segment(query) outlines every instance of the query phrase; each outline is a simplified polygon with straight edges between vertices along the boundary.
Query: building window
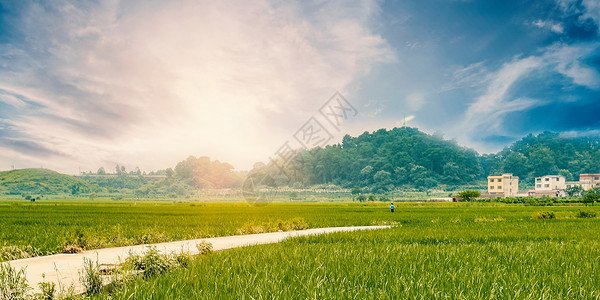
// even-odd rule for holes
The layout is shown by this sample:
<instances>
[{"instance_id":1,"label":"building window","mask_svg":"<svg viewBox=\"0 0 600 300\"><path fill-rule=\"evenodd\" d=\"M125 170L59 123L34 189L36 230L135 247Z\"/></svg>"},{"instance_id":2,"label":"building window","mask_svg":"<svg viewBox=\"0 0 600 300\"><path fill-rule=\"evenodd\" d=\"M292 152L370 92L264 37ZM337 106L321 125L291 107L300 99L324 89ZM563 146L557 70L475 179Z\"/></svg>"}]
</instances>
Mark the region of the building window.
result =
<instances>
[{"instance_id":1,"label":"building window","mask_svg":"<svg viewBox=\"0 0 600 300\"><path fill-rule=\"evenodd\" d=\"M556 181L559 181L559 178L557 176Z\"/></svg>"},{"instance_id":2,"label":"building window","mask_svg":"<svg viewBox=\"0 0 600 300\"><path fill-rule=\"evenodd\" d=\"M491 180L490 178L490 182L494 182L494 181L493 177Z\"/></svg>"},{"instance_id":3,"label":"building window","mask_svg":"<svg viewBox=\"0 0 600 300\"><path fill-rule=\"evenodd\" d=\"M497 189L502 189L502 186L498 186Z\"/></svg>"},{"instance_id":4,"label":"building window","mask_svg":"<svg viewBox=\"0 0 600 300\"><path fill-rule=\"evenodd\" d=\"M536 187L541 188L541 184L537 184Z\"/></svg>"},{"instance_id":5,"label":"building window","mask_svg":"<svg viewBox=\"0 0 600 300\"><path fill-rule=\"evenodd\" d=\"M599 180L600 178L600 177L594 177L594 180Z\"/></svg>"},{"instance_id":6,"label":"building window","mask_svg":"<svg viewBox=\"0 0 600 300\"><path fill-rule=\"evenodd\" d=\"M541 178L536 178L536 181L539 182L541 181Z\"/></svg>"},{"instance_id":7,"label":"building window","mask_svg":"<svg viewBox=\"0 0 600 300\"><path fill-rule=\"evenodd\" d=\"M494 189L494 186L490 186L490 189Z\"/></svg>"},{"instance_id":8,"label":"building window","mask_svg":"<svg viewBox=\"0 0 600 300\"><path fill-rule=\"evenodd\" d=\"M548 188L549 186L549 184L545 184L544 187Z\"/></svg>"},{"instance_id":9,"label":"building window","mask_svg":"<svg viewBox=\"0 0 600 300\"><path fill-rule=\"evenodd\" d=\"M570 188L571 186L572 185L567 185L567 188Z\"/></svg>"},{"instance_id":10,"label":"building window","mask_svg":"<svg viewBox=\"0 0 600 300\"><path fill-rule=\"evenodd\" d=\"M545 181L549 181L549 178L545 178Z\"/></svg>"},{"instance_id":11,"label":"building window","mask_svg":"<svg viewBox=\"0 0 600 300\"><path fill-rule=\"evenodd\" d=\"M502 182L502 179L498 179L498 182Z\"/></svg>"}]
</instances>

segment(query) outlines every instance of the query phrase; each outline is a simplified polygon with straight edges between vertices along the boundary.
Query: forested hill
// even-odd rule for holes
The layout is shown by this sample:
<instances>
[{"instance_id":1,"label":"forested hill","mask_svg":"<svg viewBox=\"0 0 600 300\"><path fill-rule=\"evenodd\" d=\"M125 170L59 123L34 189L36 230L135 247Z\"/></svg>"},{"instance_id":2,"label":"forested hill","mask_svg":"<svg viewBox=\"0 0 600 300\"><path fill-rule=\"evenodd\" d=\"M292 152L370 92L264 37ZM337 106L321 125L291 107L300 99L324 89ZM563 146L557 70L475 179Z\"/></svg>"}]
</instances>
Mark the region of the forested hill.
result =
<instances>
[{"instance_id":1,"label":"forested hill","mask_svg":"<svg viewBox=\"0 0 600 300\"><path fill-rule=\"evenodd\" d=\"M280 169L272 163L261 170L257 167L249 174L257 174L268 172L273 175L275 185L303 186L332 183L348 187L354 186L371 187L376 191L381 191L399 187L431 188L437 186L456 187L468 185L483 185L487 176L505 173L512 173L520 177L521 187L532 186L534 177L552 174L561 174L566 176L568 180L577 180L580 173L600 173L600 137L563 137L556 133L545 132L535 136L531 134L507 147L497 154L481 155L472 149L460 146L454 141L445 140L441 137L424 133L415 128L403 127L390 130L381 129L372 133L366 132L357 137L345 136L342 143L322 148L316 148L298 153L293 163L284 168L286 176L281 175Z\"/></svg>"},{"instance_id":2,"label":"forested hill","mask_svg":"<svg viewBox=\"0 0 600 300\"><path fill-rule=\"evenodd\" d=\"M57 194L72 193L74 188L84 190L88 190L88 184L84 181L75 177L63 174L47 169L20 169L0 172L0 194L13 194L17 195L22 193L48 195L49 194Z\"/></svg>"},{"instance_id":3,"label":"forested hill","mask_svg":"<svg viewBox=\"0 0 600 300\"><path fill-rule=\"evenodd\" d=\"M563 137L556 133L545 132L535 136L531 134L516 142L496 154L482 156L482 164L487 174L499 174L503 172L512 173L520 177L520 182L529 185L533 185L534 177L552 174L564 175L569 180L578 180L578 175L582 173L600 173L600 137L596 136L572 137Z\"/></svg>"},{"instance_id":4,"label":"forested hill","mask_svg":"<svg viewBox=\"0 0 600 300\"><path fill-rule=\"evenodd\" d=\"M424 133L415 128L403 127L390 130L381 129L372 133L366 132L357 137L345 136L342 143L322 148L314 148L308 151L302 151L297 154L294 163L286 167L286 172L291 178L290 185L309 185L327 183L332 183L344 186L370 186L377 190L387 190L397 187L417 187L430 188L439 185L463 185L475 183L484 176L479 155L475 150L460 146L456 142L447 140ZM272 163L261 171L255 168L254 173L268 172L272 174L278 174L278 168ZM285 183L285 179L280 175L274 175L275 183Z\"/></svg>"}]
</instances>

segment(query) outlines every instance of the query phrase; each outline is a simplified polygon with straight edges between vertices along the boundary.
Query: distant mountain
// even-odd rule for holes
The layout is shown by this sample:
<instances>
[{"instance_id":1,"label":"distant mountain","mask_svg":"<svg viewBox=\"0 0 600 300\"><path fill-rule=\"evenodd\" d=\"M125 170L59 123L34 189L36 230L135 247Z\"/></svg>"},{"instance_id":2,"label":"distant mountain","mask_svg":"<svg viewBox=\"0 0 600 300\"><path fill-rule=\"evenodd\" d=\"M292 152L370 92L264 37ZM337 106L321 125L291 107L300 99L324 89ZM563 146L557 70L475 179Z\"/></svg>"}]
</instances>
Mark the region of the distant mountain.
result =
<instances>
[{"instance_id":1,"label":"distant mountain","mask_svg":"<svg viewBox=\"0 0 600 300\"><path fill-rule=\"evenodd\" d=\"M47 169L20 169L0 172L0 194L21 194L23 193L41 195L71 193L74 191L78 193L89 189L88 184L84 181L75 177L63 174Z\"/></svg>"}]
</instances>

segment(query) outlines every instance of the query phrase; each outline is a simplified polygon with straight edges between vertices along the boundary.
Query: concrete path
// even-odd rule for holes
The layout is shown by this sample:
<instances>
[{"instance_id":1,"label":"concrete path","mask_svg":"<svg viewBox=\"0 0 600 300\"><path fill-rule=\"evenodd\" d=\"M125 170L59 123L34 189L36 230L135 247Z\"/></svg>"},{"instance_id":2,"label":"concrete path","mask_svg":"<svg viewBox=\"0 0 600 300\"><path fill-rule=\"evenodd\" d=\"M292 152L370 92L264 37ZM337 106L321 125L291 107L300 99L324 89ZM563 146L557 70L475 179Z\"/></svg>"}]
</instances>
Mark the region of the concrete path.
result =
<instances>
[{"instance_id":1,"label":"concrete path","mask_svg":"<svg viewBox=\"0 0 600 300\"><path fill-rule=\"evenodd\" d=\"M144 245L129 246L85 251L79 254L60 254L22 259L6 262L16 269L25 269L28 283L35 293L39 291L38 282L54 282L59 287L67 288L73 286L75 293L82 293L84 289L79 280L81 271L83 267L84 258L88 258L95 262L97 260L100 265L112 265L121 263L131 254L143 254L150 246L154 246L163 253L184 252L194 255L198 253L197 244L203 241L211 243L215 251L260 244L277 243L291 237L314 235L337 232L387 228L391 226L356 226L354 227L339 227L310 229L297 231L265 233L190 240Z\"/></svg>"}]
</instances>

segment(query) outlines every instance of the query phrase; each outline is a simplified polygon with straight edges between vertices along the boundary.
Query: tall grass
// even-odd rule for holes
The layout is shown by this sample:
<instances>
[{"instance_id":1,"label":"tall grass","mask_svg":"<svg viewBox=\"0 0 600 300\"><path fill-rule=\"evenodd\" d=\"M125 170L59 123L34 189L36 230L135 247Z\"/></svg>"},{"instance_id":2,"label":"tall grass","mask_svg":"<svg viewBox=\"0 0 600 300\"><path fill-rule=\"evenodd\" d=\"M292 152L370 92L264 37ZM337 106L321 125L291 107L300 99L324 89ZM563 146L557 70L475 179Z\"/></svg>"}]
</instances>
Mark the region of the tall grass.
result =
<instances>
[{"instance_id":1,"label":"tall grass","mask_svg":"<svg viewBox=\"0 0 600 300\"><path fill-rule=\"evenodd\" d=\"M600 277L596 275L600 269L600 218L575 219L575 211L554 210L557 219L539 220L530 217L537 211L521 207L491 209L453 209L451 214L438 213L431 215L426 211L401 214L402 226L383 230L343 233L295 238L279 244L256 246L215 253L207 257L193 261L188 268L168 272L156 277L136 280L110 294L101 294L98 298L129 299L413 299L488 299L596 299L600 297ZM484 223L483 219L496 221Z\"/></svg>"},{"instance_id":2,"label":"tall grass","mask_svg":"<svg viewBox=\"0 0 600 300\"><path fill-rule=\"evenodd\" d=\"M335 226L393 224L431 223L435 221L445 222L452 219L456 222L477 219L491 219L504 218L508 222L520 219L530 219L540 208L499 204L453 203L399 204L394 214L389 213L387 203L346 203L342 204L322 203L272 203L262 206L255 206L242 203L185 203L181 204L161 203L124 203L107 204L59 202L50 204L0 205L0 262L31 256L90 249L198 238L270 231ZM547 207L558 219L574 217L577 211L575 207ZM598 209L590 208L592 213ZM293 220L305 220L300 223Z\"/></svg>"}]
</instances>

